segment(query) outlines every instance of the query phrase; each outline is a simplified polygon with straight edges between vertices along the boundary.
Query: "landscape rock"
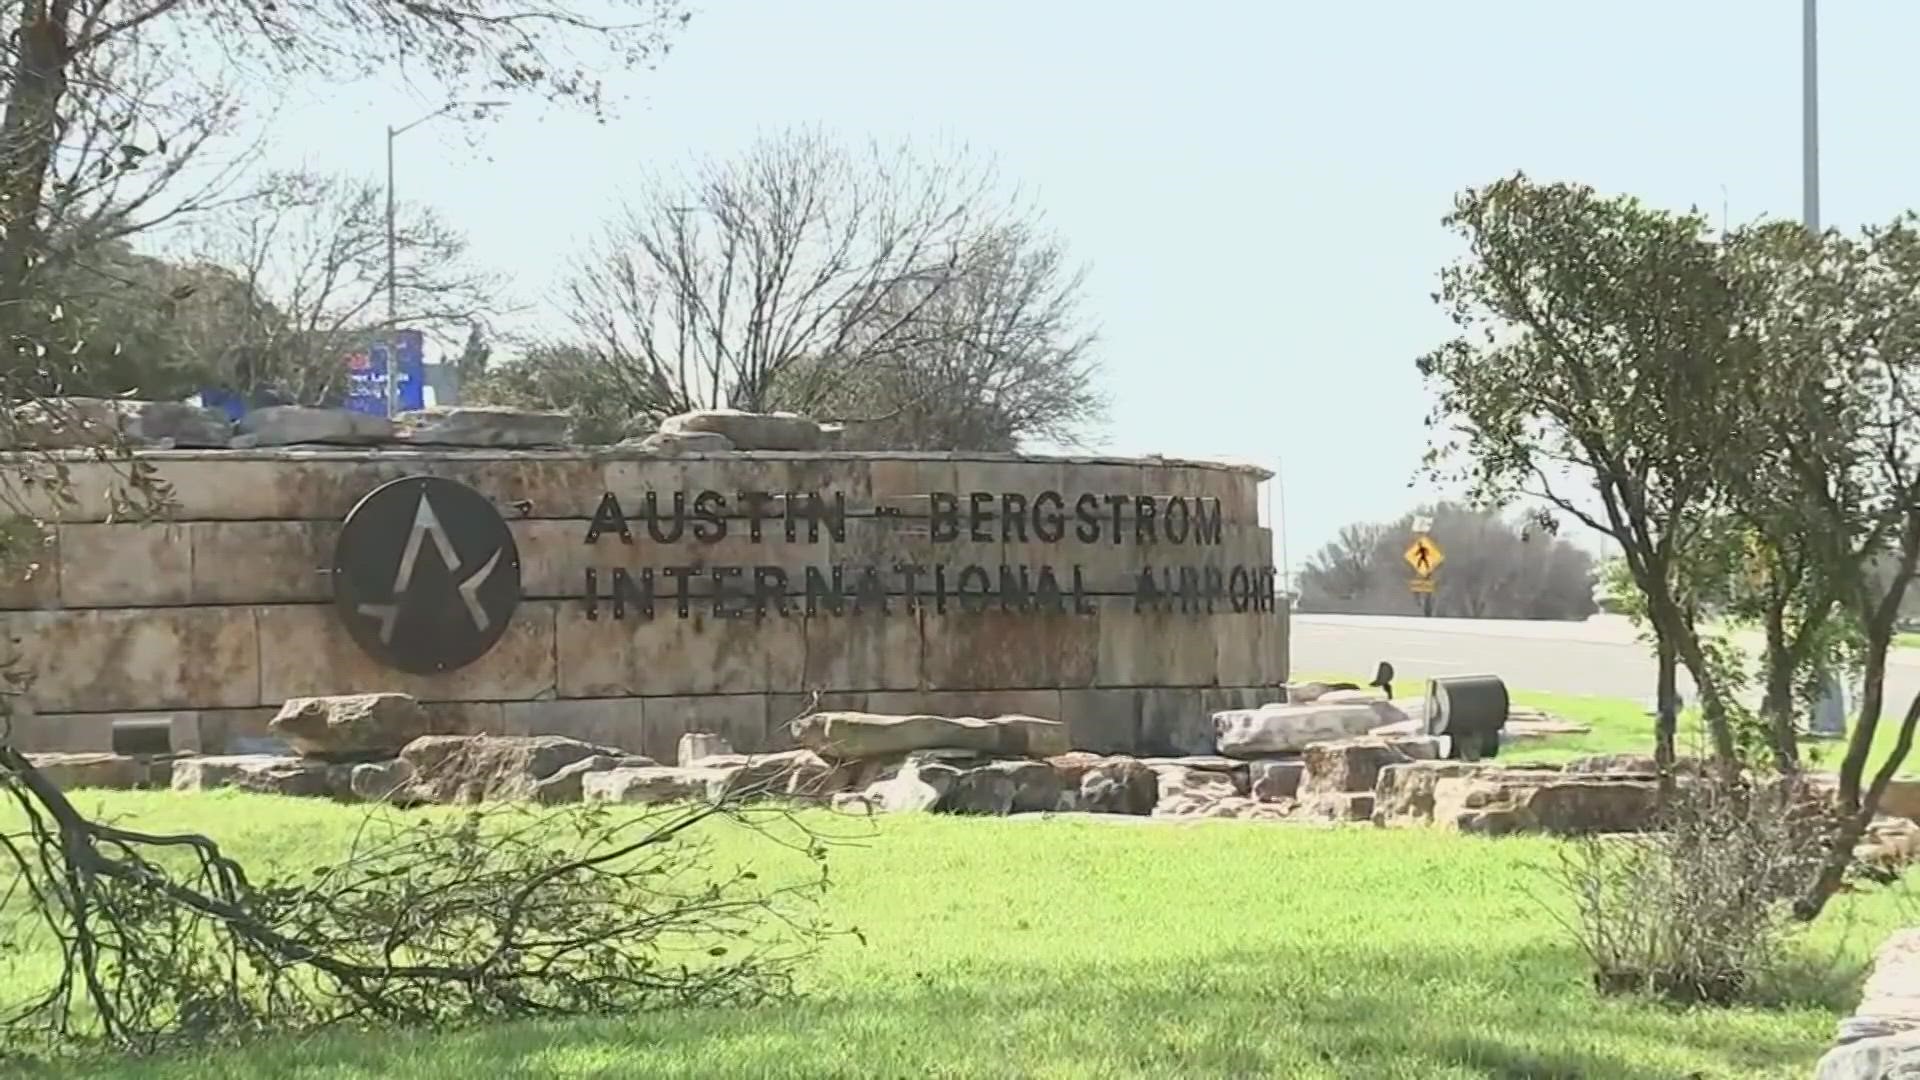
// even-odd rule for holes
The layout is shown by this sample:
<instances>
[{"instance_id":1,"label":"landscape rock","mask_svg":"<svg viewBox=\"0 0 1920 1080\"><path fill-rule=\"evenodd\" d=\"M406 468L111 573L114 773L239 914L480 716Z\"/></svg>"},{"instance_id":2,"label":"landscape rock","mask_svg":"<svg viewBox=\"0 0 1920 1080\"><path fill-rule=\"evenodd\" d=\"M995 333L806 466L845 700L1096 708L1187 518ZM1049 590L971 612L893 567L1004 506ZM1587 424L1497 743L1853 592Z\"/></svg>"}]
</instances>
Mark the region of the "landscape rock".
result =
<instances>
[{"instance_id":1,"label":"landscape rock","mask_svg":"<svg viewBox=\"0 0 1920 1080\"><path fill-rule=\"evenodd\" d=\"M406 796L406 789L414 776L412 766L404 760L396 758L389 760L356 764L351 767L349 787L354 797L364 802L388 802L400 805L411 805L413 801Z\"/></svg>"},{"instance_id":2,"label":"landscape rock","mask_svg":"<svg viewBox=\"0 0 1920 1080\"><path fill-rule=\"evenodd\" d=\"M1351 704L1392 704L1385 692L1374 689L1359 689L1341 688L1330 689L1320 695L1314 703L1326 705Z\"/></svg>"},{"instance_id":3,"label":"landscape rock","mask_svg":"<svg viewBox=\"0 0 1920 1080\"><path fill-rule=\"evenodd\" d=\"M385 758L396 756L403 746L428 733L427 714L413 697L398 693L371 693L287 699L269 725L270 730L289 744L299 755L334 760Z\"/></svg>"},{"instance_id":4,"label":"landscape rock","mask_svg":"<svg viewBox=\"0 0 1920 1080\"><path fill-rule=\"evenodd\" d=\"M101 446L117 438L136 445L190 448L226 448L231 437L231 425L223 412L184 403L86 397L65 397L29 402L16 408L13 412L13 445L46 449L68 449Z\"/></svg>"},{"instance_id":5,"label":"landscape rock","mask_svg":"<svg viewBox=\"0 0 1920 1080\"><path fill-rule=\"evenodd\" d=\"M1299 759L1256 759L1248 763L1250 782L1248 794L1257 801L1272 803L1286 802L1297 798L1306 766L1304 761Z\"/></svg>"},{"instance_id":6,"label":"landscape rock","mask_svg":"<svg viewBox=\"0 0 1920 1080\"><path fill-rule=\"evenodd\" d=\"M29 763L59 789L66 791L83 788L125 790L168 786L171 774L171 759L156 760L103 752L80 753L30 753L25 755Z\"/></svg>"},{"instance_id":7,"label":"landscape rock","mask_svg":"<svg viewBox=\"0 0 1920 1080\"><path fill-rule=\"evenodd\" d=\"M1474 766L1468 762L1439 762L1389 768L1432 770L1429 786L1432 824L1480 834L1543 833L1569 835L1643 831L1653 823L1657 806L1657 783L1649 777L1601 774L1568 776L1558 772ZM1381 813L1381 824L1416 823L1418 818L1408 805L1410 793L1426 785L1412 778L1418 774L1392 772L1389 783L1400 792L1401 804Z\"/></svg>"},{"instance_id":8,"label":"landscape rock","mask_svg":"<svg viewBox=\"0 0 1920 1080\"><path fill-rule=\"evenodd\" d=\"M533 447L566 445L571 424L569 414L487 406L457 406L404 412L398 417L401 439L412 444L475 447Z\"/></svg>"},{"instance_id":9,"label":"landscape rock","mask_svg":"<svg viewBox=\"0 0 1920 1080\"><path fill-rule=\"evenodd\" d=\"M442 804L459 804L534 798L537 786L576 762L595 757L615 758L630 767L653 765L652 760L629 755L620 750L555 735L511 736L477 735L429 735L409 741L399 755L414 772L406 793L414 801Z\"/></svg>"},{"instance_id":10,"label":"landscape rock","mask_svg":"<svg viewBox=\"0 0 1920 1080\"><path fill-rule=\"evenodd\" d=\"M671 416L661 422L658 433L672 435L704 433L722 435L739 450L806 451L822 449L829 439L820 424L810 419L789 413L751 413L728 409L698 411Z\"/></svg>"},{"instance_id":11,"label":"landscape rock","mask_svg":"<svg viewBox=\"0 0 1920 1080\"><path fill-rule=\"evenodd\" d=\"M230 788L260 793L302 797L328 797L345 801L353 798L352 777L353 765L319 761L311 758L257 755L222 755L179 758L173 763L170 786L173 791L191 792Z\"/></svg>"},{"instance_id":12,"label":"landscape rock","mask_svg":"<svg viewBox=\"0 0 1920 1080\"><path fill-rule=\"evenodd\" d=\"M1833 1047L1821 1057L1816 1067L1815 1080L1913 1080L1920 1077L1920 1031L1906 1031L1900 1033L1858 1040Z\"/></svg>"},{"instance_id":13,"label":"landscape rock","mask_svg":"<svg viewBox=\"0 0 1920 1080\"><path fill-rule=\"evenodd\" d=\"M1158 802L1197 796L1207 800L1242 795L1231 774L1179 765L1149 766L1156 777Z\"/></svg>"},{"instance_id":14,"label":"landscape rock","mask_svg":"<svg viewBox=\"0 0 1920 1080\"><path fill-rule=\"evenodd\" d=\"M1078 787L1086 773L1108 761L1117 759L1095 752L1076 750L1063 754L1046 757L1046 761L1059 775L1063 786L1070 789Z\"/></svg>"},{"instance_id":15,"label":"landscape rock","mask_svg":"<svg viewBox=\"0 0 1920 1080\"><path fill-rule=\"evenodd\" d=\"M1438 741L1429 737L1403 737L1391 739L1364 736L1313 744L1307 747L1303 756L1303 777L1298 791L1303 799L1322 794L1373 792L1381 769L1389 765L1438 758Z\"/></svg>"},{"instance_id":16,"label":"landscape rock","mask_svg":"<svg viewBox=\"0 0 1920 1080\"><path fill-rule=\"evenodd\" d=\"M827 711L809 714L791 721L790 732L795 743L833 760L877 758L934 748L961 749L1002 756L1042 758L1067 753L1069 746L1066 725L1056 721L1013 714L992 719Z\"/></svg>"},{"instance_id":17,"label":"landscape rock","mask_svg":"<svg viewBox=\"0 0 1920 1080\"><path fill-rule=\"evenodd\" d=\"M389 441L394 437L394 424L386 417L346 410L290 405L264 407L250 411L240 418L239 427L249 446L281 446L303 444L363 445Z\"/></svg>"},{"instance_id":18,"label":"landscape rock","mask_svg":"<svg viewBox=\"0 0 1920 1080\"><path fill-rule=\"evenodd\" d=\"M1302 796L1297 809L1302 817L1340 822L1355 822L1372 821L1375 811L1376 797L1372 791L1357 792L1343 791L1339 792L1325 792Z\"/></svg>"},{"instance_id":19,"label":"landscape rock","mask_svg":"<svg viewBox=\"0 0 1920 1080\"><path fill-rule=\"evenodd\" d=\"M1435 790L1441 780L1470 777L1491 767L1472 762L1450 761L1416 761L1411 763L1388 764L1382 767L1376 781L1374 822L1384 826L1408 826L1435 824Z\"/></svg>"},{"instance_id":20,"label":"landscape rock","mask_svg":"<svg viewBox=\"0 0 1920 1080\"><path fill-rule=\"evenodd\" d=\"M1289 683L1284 687L1286 704L1309 704L1318 701L1322 696L1331 691L1332 687L1325 683L1316 681L1300 683Z\"/></svg>"},{"instance_id":21,"label":"landscape rock","mask_svg":"<svg viewBox=\"0 0 1920 1080\"><path fill-rule=\"evenodd\" d=\"M1630 774L1657 775L1656 763L1651 755L1628 753L1595 754L1565 762L1562 771L1567 774L1583 775L1588 774Z\"/></svg>"},{"instance_id":22,"label":"landscape rock","mask_svg":"<svg viewBox=\"0 0 1920 1080\"><path fill-rule=\"evenodd\" d=\"M1153 809L1152 817L1163 819L1219 819L1279 821L1288 819L1293 806L1263 803L1245 796L1229 795L1217 797L1191 794L1160 800Z\"/></svg>"},{"instance_id":23,"label":"landscape rock","mask_svg":"<svg viewBox=\"0 0 1920 1080\"><path fill-rule=\"evenodd\" d=\"M617 445L622 448L663 455L721 453L729 452L735 449L733 442L723 435L705 432L693 432L677 433L655 432L638 438L624 440Z\"/></svg>"},{"instance_id":24,"label":"landscape rock","mask_svg":"<svg viewBox=\"0 0 1920 1080\"><path fill-rule=\"evenodd\" d=\"M677 743L676 763L683 767L692 765L702 758L731 754L735 751L724 737L715 733L690 732L682 735Z\"/></svg>"},{"instance_id":25,"label":"landscape rock","mask_svg":"<svg viewBox=\"0 0 1920 1080\"><path fill-rule=\"evenodd\" d=\"M602 754L596 754L567 764L551 775L532 784L530 796L532 801L544 805L568 804L584 801L583 782L585 776L618 768L650 767L657 764L650 759L636 755L613 756Z\"/></svg>"},{"instance_id":26,"label":"landscape rock","mask_svg":"<svg viewBox=\"0 0 1920 1080\"><path fill-rule=\"evenodd\" d=\"M931 760L911 760L902 765L891 777L873 784L864 791L864 797L874 810L887 813L922 812L935 810L960 776L960 770L951 765Z\"/></svg>"},{"instance_id":27,"label":"landscape rock","mask_svg":"<svg viewBox=\"0 0 1920 1080\"><path fill-rule=\"evenodd\" d=\"M706 801L711 786L717 782L723 784L731 777L730 771L722 768L684 768L659 766L617 768L586 774L581 778L582 796L586 802L610 802L636 804L652 804L688 801Z\"/></svg>"},{"instance_id":28,"label":"landscape rock","mask_svg":"<svg viewBox=\"0 0 1920 1080\"><path fill-rule=\"evenodd\" d=\"M1375 727L1407 719L1386 701L1361 703L1265 705L1258 709L1229 710L1213 714L1216 744L1220 754L1238 758L1251 758L1304 751L1310 744L1364 735Z\"/></svg>"},{"instance_id":29,"label":"landscape rock","mask_svg":"<svg viewBox=\"0 0 1920 1080\"><path fill-rule=\"evenodd\" d=\"M730 770L727 780L707 793L712 802L728 798L748 799L766 797L824 798L847 787L851 781L853 769L838 767L807 748L781 752L755 755L719 754L702 757L682 765L700 768Z\"/></svg>"},{"instance_id":30,"label":"landscape rock","mask_svg":"<svg viewBox=\"0 0 1920 1080\"><path fill-rule=\"evenodd\" d=\"M984 773L1004 776L1011 782L1012 790L1008 813L1051 811L1059 808L1065 788L1058 773L1044 762L1028 760L1000 760L986 763L968 772L963 778L963 785L974 775Z\"/></svg>"},{"instance_id":31,"label":"landscape rock","mask_svg":"<svg viewBox=\"0 0 1920 1080\"><path fill-rule=\"evenodd\" d=\"M1015 777L1010 773L982 766L957 772L933 809L945 813L1002 816L1012 812L1016 793ZM1053 771L1036 762L1050 777Z\"/></svg>"},{"instance_id":32,"label":"landscape rock","mask_svg":"<svg viewBox=\"0 0 1920 1080\"><path fill-rule=\"evenodd\" d=\"M1080 774L1074 799L1075 809L1086 812L1140 815L1150 814L1159 800L1159 780L1154 770L1136 759L1122 756L1109 758Z\"/></svg>"}]
</instances>

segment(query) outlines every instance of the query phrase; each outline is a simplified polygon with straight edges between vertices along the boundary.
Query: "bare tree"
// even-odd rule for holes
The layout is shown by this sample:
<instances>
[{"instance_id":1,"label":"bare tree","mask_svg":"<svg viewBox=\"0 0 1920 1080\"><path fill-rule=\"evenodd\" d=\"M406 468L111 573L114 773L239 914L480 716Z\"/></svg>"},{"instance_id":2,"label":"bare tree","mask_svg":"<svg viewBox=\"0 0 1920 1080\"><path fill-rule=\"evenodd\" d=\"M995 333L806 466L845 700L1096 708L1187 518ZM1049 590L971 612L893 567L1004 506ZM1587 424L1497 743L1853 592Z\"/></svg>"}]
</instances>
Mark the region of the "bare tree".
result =
<instances>
[{"instance_id":1,"label":"bare tree","mask_svg":"<svg viewBox=\"0 0 1920 1080\"><path fill-rule=\"evenodd\" d=\"M879 408L903 427L908 409L961 400L967 409L995 409L1010 437L1067 435L1099 410L1091 389L1090 337L1076 325L1080 277L1017 199L998 194L995 172L962 151L923 155L908 147L850 150L815 132L795 132L763 140L736 160L701 163L685 176L657 177L576 263L563 302L584 340L578 352L601 357L612 368L599 383L622 394L625 412L675 412L700 407L785 408L818 414L839 408Z\"/></svg>"},{"instance_id":2,"label":"bare tree","mask_svg":"<svg viewBox=\"0 0 1920 1080\"><path fill-rule=\"evenodd\" d=\"M236 272L250 300L241 326L225 328L221 342L209 340L217 370L242 393L265 387L301 403L335 401L345 386L344 355L402 325L441 335L464 334L504 287L497 277L471 268L464 236L423 205L402 205L395 215L394 317L387 316L387 239L383 188L369 181L308 173L287 173L275 177L262 197L204 228L197 248L204 261Z\"/></svg>"},{"instance_id":3,"label":"bare tree","mask_svg":"<svg viewBox=\"0 0 1920 1080\"><path fill-rule=\"evenodd\" d=\"M8 6L9 33L3 38L10 69L0 123L0 330L16 333L17 308L30 293L30 275L48 249L50 198L63 133L70 124L76 89L104 68L100 58L135 37L149 45L161 61L181 68L213 55L262 79L323 70L336 79L371 73L393 62L392 43L405 41L408 70L424 72L450 96L521 91L599 111L604 104L599 73L611 68L650 62L664 52L667 34L686 20L676 0L613 0L595 5L578 0L139 0L25 0ZM37 357L37 349L14 348L10 369Z\"/></svg>"}]
</instances>

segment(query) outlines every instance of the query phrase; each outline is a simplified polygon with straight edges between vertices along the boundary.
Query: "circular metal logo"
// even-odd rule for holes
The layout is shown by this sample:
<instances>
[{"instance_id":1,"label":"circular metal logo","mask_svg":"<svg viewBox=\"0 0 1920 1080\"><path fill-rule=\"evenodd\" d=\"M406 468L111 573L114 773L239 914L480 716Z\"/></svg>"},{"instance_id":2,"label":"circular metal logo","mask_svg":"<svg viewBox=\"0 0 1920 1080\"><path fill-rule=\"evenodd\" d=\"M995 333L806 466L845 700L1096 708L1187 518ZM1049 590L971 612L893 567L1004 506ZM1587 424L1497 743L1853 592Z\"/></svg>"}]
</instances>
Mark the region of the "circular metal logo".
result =
<instances>
[{"instance_id":1,"label":"circular metal logo","mask_svg":"<svg viewBox=\"0 0 1920 1080\"><path fill-rule=\"evenodd\" d=\"M387 666L410 673L429 674L459 669L486 654L503 634L521 596L520 562L514 539L503 518L485 496L458 482L436 477L407 477L381 485L363 498L347 515L333 554L334 602L352 637L367 653Z\"/></svg>"}]
</instances>

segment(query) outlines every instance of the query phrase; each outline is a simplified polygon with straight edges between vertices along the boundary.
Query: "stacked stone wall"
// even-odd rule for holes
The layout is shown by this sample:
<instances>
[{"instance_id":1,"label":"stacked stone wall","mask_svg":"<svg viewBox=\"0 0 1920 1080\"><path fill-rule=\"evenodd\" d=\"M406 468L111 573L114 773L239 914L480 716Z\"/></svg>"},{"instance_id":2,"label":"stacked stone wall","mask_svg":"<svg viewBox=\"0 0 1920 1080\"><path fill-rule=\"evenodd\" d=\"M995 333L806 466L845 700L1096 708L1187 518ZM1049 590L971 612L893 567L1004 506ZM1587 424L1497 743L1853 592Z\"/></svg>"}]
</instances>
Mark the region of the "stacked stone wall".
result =
<instances>
[{"instance_id":1,"label":"stacked stone wall","mask_svg":"<svg viewBox=\"0 0 1920 1080\"><path fill-rule=\"evenodd\" d=\"M147 451L139 457L172 489L176 510L166 523L114 521L114 467L77 459L71 464L71 504L38 508L57 524L37 572L0 590L0 620L33 684L15 736L28 750L106 750L116 718L170 717L176 748L215 753L246 749L286 697L386 690L416 695L446 732L561 733L667 758L684 731L718 731L740 750L780 749L786 722L819 695L823 707L891 712L1022 713L1066 721L1077 748L1170 753L1211 745L1210 713L1266 699L1287 677L1287 611L1273 596L1271 533L1257 523L1258 469L1172 461L771 452L658 457L629 452L291 449L244 451ZM380 483L412 474L453 478L488 496L508 522L520 554L522 598L502 639L475 663L441 675L407 675L382 666L356 646L332 601L333 543L349 510ZM1029 587L1009 603L976 587L1004 582L1002 568ZM837 614L817 587L844 568ZM651 618L638 609L643 580L650 586ZM685 517L669 518L676 492L685 497ZM16 490L14 503L45 497ZM1057 594L1039 583L1045 565Z\"/></svg>"}]
</instances>

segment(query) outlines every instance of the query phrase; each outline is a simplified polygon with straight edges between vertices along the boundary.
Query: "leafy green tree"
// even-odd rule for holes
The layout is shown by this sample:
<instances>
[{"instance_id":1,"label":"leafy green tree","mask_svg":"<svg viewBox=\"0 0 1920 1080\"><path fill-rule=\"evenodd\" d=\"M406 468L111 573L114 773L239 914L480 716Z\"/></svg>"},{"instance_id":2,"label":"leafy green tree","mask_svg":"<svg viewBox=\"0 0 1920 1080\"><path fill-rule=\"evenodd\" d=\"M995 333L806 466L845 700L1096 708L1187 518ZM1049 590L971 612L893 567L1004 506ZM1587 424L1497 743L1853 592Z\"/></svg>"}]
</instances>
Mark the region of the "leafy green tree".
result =
<instances>
[{"instance_id":1,"label":"leafy green tree","mask_svg":"<svg viewBox=\"0 0 1920 1080\"><path fill-rule=\"evenodd\" d=\"M1427 461L1442 480L1466 480L1478 501L1498 506L1521 496L1536 499L1614 540L1643 597L1658 659L1656 758L1664 775L1673 763L1678 700L1677 665L1685 663L1698 686L1716 760L1725 772L1739 769L1728 694L1719 683L1694 618L1700 602L1692 567L1712 550L1719 509L1714 465L1697 452L1730 424L1721 409L1724 354L1731 334L1735 300L1720 274L1718 252L1703 217L1654 211L1629 198L1603 198L1579 184L1538 185L1519 175L1461 194L1446 222L1467 243L1468 255L1443 271L1438 299L1458 327L1459 336L1420 359L1417 367L1439 394L1433 424L1441 439Z\"/></svg>"}]
</instances>

